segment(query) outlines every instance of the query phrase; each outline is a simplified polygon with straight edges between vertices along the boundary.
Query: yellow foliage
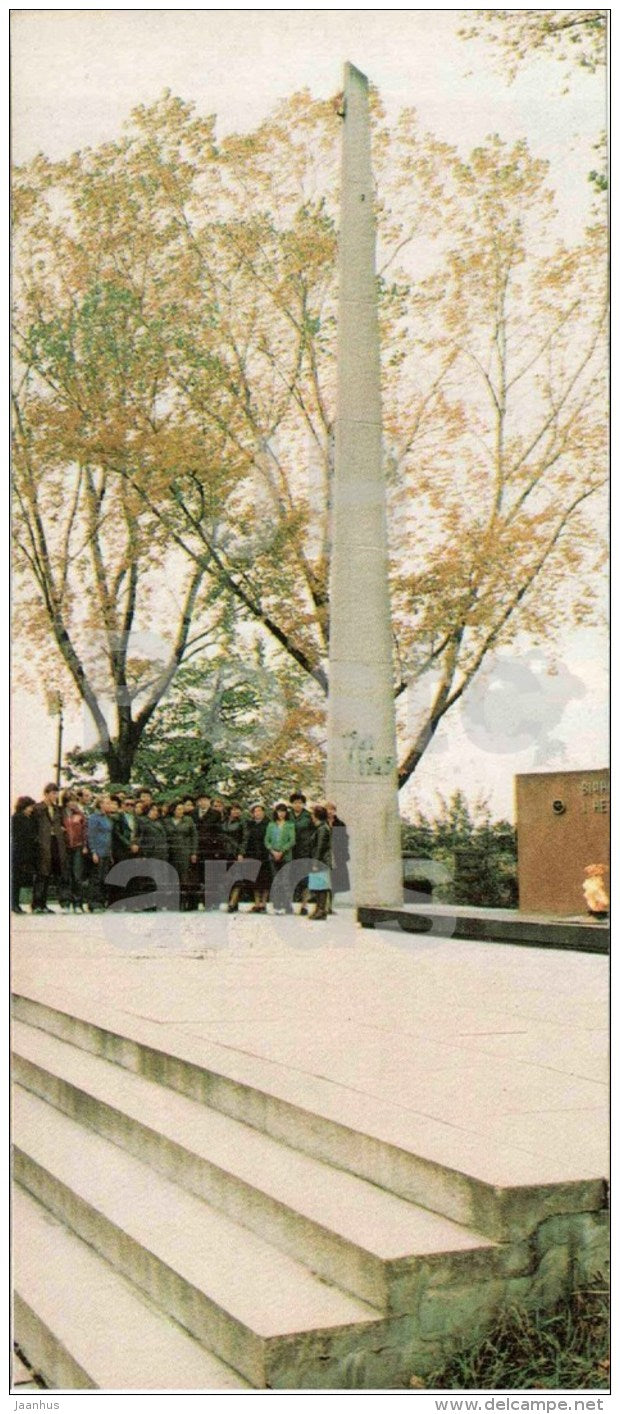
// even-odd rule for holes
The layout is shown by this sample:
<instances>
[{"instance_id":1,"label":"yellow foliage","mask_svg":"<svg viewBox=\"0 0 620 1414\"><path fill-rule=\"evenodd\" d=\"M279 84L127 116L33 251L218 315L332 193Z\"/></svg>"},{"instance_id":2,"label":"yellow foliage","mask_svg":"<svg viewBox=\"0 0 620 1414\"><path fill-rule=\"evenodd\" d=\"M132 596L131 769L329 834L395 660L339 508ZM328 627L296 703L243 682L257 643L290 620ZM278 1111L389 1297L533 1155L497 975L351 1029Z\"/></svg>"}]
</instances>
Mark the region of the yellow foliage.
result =
<instances>
[{"instance_id":1,"label":"yellow foliage","mask_svg":"<svg viewBox=\"0 0 620 1414\"><path fill-rule=\"evenodd\" d=\"M127 616L153 621L153 585L161 575L198 572L209 592L255 622L320 683L328 638L329 487L333 455L337 305L336 273L340 122L334 104L302 92L287 100L253 132L216 141L214 120L168 93L156 105L136 109L121 139L54 165L41 158L15 176L16 529L22 562L36 584L58 645L100 620L111 642L121 640ZM464 158L420 129L414 110L406 110L390 130L373 96L373 142L377 195L385 457L390 503L395 628L403 680L439 666L444 676L443 712L462 691L488 652L521 628L542 636L571 612L572 587L578 622L594 610L583 581L600 552L601 531L591 504L606 475L606 232L597 222L570 248L557 227L546 164L533 157L522 139L506 145L495 135Z\"/></svg>"}]
</instances>

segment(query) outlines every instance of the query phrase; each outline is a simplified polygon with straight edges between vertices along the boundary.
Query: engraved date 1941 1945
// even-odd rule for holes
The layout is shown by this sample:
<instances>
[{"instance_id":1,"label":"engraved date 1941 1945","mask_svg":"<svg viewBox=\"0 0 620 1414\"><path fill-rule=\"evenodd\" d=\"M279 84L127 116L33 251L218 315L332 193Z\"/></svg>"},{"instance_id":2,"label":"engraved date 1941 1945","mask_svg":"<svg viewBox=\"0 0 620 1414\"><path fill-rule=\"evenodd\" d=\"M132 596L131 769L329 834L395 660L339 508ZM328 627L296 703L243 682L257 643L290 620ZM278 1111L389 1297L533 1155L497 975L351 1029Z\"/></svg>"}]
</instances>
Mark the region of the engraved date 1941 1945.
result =
<instances>
[{"instance_id":1,"label":"engraved date 1941 1945","mask_svg":"<svg viewBox=\"0 0 620 1414\"><path fill-rule=\"evenodd\" d=\"M377 754L374 737L370 736L361 736L355 729L343 734L343 740L346 744L347 758L349 766L361 777L388 775L394 769L395 761L393 754Z\"/></svg>"}]
</instances>

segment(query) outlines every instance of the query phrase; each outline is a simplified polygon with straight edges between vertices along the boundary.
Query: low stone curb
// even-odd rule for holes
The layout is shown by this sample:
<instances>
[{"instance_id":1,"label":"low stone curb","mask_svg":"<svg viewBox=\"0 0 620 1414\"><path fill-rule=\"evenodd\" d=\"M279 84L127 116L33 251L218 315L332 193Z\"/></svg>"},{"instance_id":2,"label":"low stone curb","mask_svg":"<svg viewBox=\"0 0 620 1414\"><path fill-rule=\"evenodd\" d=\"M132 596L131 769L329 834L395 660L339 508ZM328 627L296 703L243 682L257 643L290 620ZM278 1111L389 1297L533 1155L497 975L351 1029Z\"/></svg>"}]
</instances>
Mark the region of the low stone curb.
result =
<instances>
[{"instance_id":1,"label":"low stone curb","mask_svg":"<svg viewBox=\"0 0 620 1414\"><path fill-rule=\"evenodd\" d=\"M475 941L606 954L610 951L610 931L608 925L597 923L581 923L500 918L492 911L487 916L483 910L474 914L427 907L418 909L410 907L359 906L357 910L357 921L365 928L399 926L403 931L422 934L432 932L442 938L450 937Z\"/></svg>"}]
</instances>

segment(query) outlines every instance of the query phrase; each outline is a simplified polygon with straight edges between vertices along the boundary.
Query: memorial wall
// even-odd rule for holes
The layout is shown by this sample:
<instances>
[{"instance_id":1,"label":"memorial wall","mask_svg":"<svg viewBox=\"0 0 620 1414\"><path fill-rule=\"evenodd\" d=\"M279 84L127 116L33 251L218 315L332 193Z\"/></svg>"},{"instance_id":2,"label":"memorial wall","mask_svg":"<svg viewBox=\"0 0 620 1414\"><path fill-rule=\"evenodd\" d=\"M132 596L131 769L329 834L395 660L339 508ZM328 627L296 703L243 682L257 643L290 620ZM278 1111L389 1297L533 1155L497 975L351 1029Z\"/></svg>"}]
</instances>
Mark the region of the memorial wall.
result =
<instances>
[{"instance_id":1,"label":"memorial wall","mask_svg":"<svg viewBox=\"0 0 620 1414\"><path fill-rule=\"evenodd\" d=\"M515 776L518 847L519 906L524 912L541 912L565 915L584 915L587 911L582 886L587 865L609 862L610 840L610 769L529 773Z\"/></svg>"}]
</instances>

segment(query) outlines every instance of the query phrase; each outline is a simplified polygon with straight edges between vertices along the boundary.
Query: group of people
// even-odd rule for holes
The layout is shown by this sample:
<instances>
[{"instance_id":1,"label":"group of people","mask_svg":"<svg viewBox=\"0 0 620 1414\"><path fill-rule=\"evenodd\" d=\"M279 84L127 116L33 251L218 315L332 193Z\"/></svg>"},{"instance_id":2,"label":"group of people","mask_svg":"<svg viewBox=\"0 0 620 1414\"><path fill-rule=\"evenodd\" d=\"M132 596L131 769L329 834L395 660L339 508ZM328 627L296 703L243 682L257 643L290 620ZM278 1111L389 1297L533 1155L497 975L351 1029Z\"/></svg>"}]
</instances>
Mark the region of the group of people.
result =
<instances>
[{"instance_id":1,"label":"group of people","mask_svg":"<svg viewBox=\"0 0 620 1414\"><path fill-rule=\"evenodd\" d=\"M12 910L21 914L21 890L32 889L32 913L47 913L50 886L54 886L61 909L98 911L141 895L140 909L161 908L187 910L223 906L235 913L241 901L249 901L253 912L265 912L269 899L278 912L300 912L320 921L333 911L334 892L349 890L347 831L332 802L308 807L304 793L296 789L269 814L262 803L254 803L246 813L238 802L226 802L203 792L185 795L173 803L157 803L148 787L126 794L104 794L96 798L88 786L59 790L55 783L46 785L40 803L25 795L18 799L12 819ZM114 866L125 862L126 867L111 874Z\"/></svg>"}]
</instances>

